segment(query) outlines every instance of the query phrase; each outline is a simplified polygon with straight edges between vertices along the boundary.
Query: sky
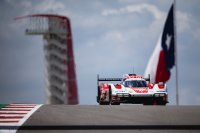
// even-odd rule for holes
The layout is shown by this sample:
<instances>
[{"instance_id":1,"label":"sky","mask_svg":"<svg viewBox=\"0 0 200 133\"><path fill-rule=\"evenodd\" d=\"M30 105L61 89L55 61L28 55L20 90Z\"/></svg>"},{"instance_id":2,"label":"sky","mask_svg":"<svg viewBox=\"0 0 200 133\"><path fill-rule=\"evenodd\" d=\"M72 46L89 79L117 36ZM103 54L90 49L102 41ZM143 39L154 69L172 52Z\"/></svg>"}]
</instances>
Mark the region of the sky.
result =
<instances>
[{"instance_id":1,"label":"sky","mask_svg":"<svg viewBox=\"0 0 200 133\"><path fill-rule=\"evenodd\" d=\"M79 100L81 105L96 105L96 96L97 92L96 79L98 73L102 77L113 77L121 78L124 73L133 73L133 67L136 74L143 75L149 59L152 53L164 26L164 23L173 0L83 0L5 0L1 0L0 3L0 85L0 103L45 103L44 58L42 36L37 35L33 36L25 35L24 31L26 26L24 22L15 21L14 18L18 16L39 13L46 13L63 15L68 17L71 21L76 69L78 85ZM178 66L179 100L180 105L200 105L200 91L199 87L200 74L199 70L200 66L200 22L200 15L199 0L176 0L176 19ZM171 79L167 82L169 97L169 105L176 105L175 67L171 71Z\"/></svg>"}]
</instances>

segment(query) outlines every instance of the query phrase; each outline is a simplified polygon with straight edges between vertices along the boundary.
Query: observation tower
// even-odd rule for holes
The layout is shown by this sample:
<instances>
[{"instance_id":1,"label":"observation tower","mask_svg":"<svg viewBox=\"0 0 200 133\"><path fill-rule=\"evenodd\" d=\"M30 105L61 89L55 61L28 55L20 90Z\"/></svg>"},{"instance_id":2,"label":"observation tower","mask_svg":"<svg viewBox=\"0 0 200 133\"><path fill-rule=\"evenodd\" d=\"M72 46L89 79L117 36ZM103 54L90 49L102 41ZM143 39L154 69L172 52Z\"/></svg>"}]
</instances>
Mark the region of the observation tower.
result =
<instances>
[{"instance_id":1,"label":"observation tower","mask_svg":"<svg viewBox=\"0 0 200 133\"><path fill-rule=\"evenodd\" d=\"M42 35L43 37L44 43L43 47L44 51L45 69L45 90L47 99L46 100L46 104L78 104L78 93L76 75L74 58L73 51L73 46L71 29L70 22L68 18L64 16L48 14L32 14L34 15L29 15L15 18L17 19L15 20L24 19L28 20L28 25L25 31L26 35Z\"/></svg>"}]
</instances>

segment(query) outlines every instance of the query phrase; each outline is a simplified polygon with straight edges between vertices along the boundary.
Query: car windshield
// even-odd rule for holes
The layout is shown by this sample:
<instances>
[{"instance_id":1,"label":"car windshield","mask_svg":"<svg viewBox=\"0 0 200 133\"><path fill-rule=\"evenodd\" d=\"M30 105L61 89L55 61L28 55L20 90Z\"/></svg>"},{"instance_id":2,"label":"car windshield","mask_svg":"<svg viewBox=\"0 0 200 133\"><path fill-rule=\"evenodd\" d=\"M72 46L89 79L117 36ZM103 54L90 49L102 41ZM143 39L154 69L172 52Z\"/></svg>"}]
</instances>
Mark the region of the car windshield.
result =
<instances>
[{"instance_id":1,"label":"car windshield","mask_svg":"<svg viewBox=\"0 0 200 133\"><path fill-rule=\"evenodd\" d=\"M147 87L147 85L146 81L140 80L133 80L129 81L125 81L124 84L125 87Z\"/></svg>"}]
</instances>

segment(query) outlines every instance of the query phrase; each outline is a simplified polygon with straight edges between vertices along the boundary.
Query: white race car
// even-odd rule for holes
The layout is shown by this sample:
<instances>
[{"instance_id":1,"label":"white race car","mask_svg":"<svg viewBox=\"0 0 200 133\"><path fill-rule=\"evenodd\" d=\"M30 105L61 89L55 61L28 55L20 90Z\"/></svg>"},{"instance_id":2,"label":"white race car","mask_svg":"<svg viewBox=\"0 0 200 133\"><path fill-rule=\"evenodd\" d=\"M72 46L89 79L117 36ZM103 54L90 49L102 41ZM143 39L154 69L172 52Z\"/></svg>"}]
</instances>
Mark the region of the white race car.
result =
<instances>
[{"instance_id":1,"label":"white race car","mask_svg":"<svg viewBox=\"0 0 200 133\"><path fill-rule=\"evenodd\" d=\"M166 105L168 102L168 97L167 88L166 84L165 84L161 82L157 84L154 84L150 83L150 75L148 79L144 78L135 74L125 74L124 73L123 78L99 78L99 74L97 77L98 90L97 97L97 102L101 105L120 105L120 103L142 104L145 105ZM106 83L102 83L100 84L98 83L103 81L121 81L121 83L120 84Z\"/></svg>"}]
</instances>

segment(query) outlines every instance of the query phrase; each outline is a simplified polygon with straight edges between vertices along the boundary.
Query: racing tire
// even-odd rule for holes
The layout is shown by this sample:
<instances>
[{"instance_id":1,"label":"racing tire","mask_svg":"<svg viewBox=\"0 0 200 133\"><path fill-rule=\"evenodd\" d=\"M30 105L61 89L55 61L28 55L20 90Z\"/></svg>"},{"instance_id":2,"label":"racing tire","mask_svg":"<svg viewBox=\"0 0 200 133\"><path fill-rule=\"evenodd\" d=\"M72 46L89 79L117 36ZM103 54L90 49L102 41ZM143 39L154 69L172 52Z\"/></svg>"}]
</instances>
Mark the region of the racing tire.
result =
<instances>
[{"instance_id":1,"label":"racing tire","mask_svg":"<svg viewBox=\"0 0 200 133\"><path fill-rule=\"evenodd\" d=\"M97 100L96 98L98 104L99 102L100 104L100 87L98 85L97 92Z\"/></svg>"},{"instance_id":2,"label":"racing tire","mask_svg":"<svg viewBox=\"0 0 200 133\"><path fill-rule=\"evenodd\" d=\"M109 86L109 104L113 103L112 102L112 90L110 84Z\"/></svg>"},{"instance_id":3,"label":"racing tire","mask_svg":"<svg viewBox=\"0 0 200 133\"><path fill-rule=\"evenodd\" d=\"M99 105L109 105L111 103L107 102L99 102Z\"/></svg>"},{"instance_id":4,"label":"racing tire","mask_svg":"<svg viewBox=\"0 0 200 133\"><path fill-rule=\"evenodd\" d=\"M160 106L163 105L161 106L165 106L167 103L163 101L154 101L152 102L146 102L142 104L145 105L149 105L158 106L156 105Z\"/></svg>"},{"instance_id":5,"label":"racing tire","mask_svg":"<svg viewBox=\"0 0 200 133\"><path fill-rule=\"evenodd\" d=\"M156 100L154 101L153 101L152 105L165 106L167 103L168 102L160 100Z\"/></svg>"},{"instance_id":6,"label":"racing tire","mask_svg":"<svg viewBox=\"0 0 200 133\"><path fill-rule=\"evenodd\" d=\"M147 102L143 103L143 105L152 105L154 104L150 102Z\"/></svg>"},{"instance_id":7,"label":"racing tire","mask_svg":"<svg viewBox=\"0 0 200 133\"><path fill-rule=\"evenodd\" d=\"M102 101L100 101L100 88L98 87L98 95L97 98L98 100L97 101L99 101L98 103L99 103L99 105L110 105L111 102L111 99L112 99L112 91L111 91L111 86L109 86L109 95L108 96L109 96L109 101L108 102L102 102ZM99 97L98 96L99 96ZM98 98L99 98L99 99Z\"/></svg>"},{"instance_id":8,"label":"racing tire","mask_svg":"<svg viewBox=\"0 0 200 133\"><path fill-rule=\"evenodd\" d=\"M120 103L118 102L113 102L115 103L111 103L111 105L120 105Z\"/></svg>"},{"instance_id":9,"label":"racing tire","mask_svg":"<svg viewBox=\"0 0 200 133\"><path fill-rule=\"evenodd\" d=\"M165 106L167 103L163 101L159 101L158 100L157 105Z\"/></svg>"}]
</instances>

